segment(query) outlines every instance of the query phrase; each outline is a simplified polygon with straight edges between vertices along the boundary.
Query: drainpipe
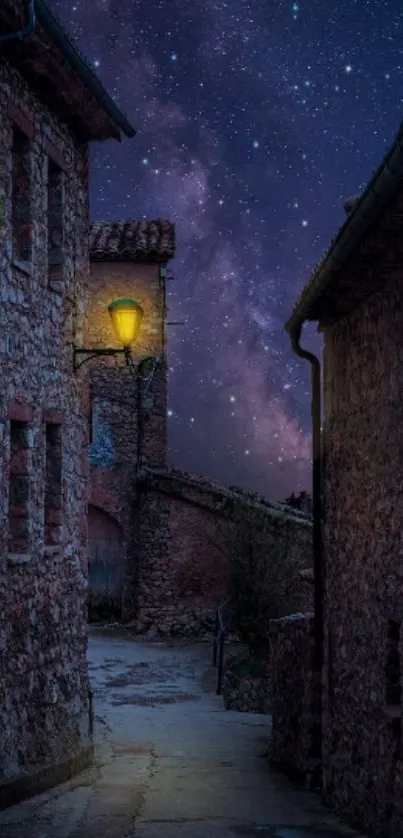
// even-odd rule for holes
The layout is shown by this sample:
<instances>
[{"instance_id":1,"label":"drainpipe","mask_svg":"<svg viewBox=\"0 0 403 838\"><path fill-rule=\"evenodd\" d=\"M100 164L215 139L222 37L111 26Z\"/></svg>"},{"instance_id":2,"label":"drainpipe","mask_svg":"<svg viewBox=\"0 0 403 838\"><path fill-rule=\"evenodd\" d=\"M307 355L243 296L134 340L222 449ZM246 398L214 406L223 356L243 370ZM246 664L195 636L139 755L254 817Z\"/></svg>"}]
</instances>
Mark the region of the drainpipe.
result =
<instances>
[{"instance_id":1,"label":"drainpipe","mask_svg":"<svg viewBox=\"0 0 403 838\"><path fill-rule=\"evenodd\" d=\"M137 408L137 473L140 469L141 471L143 450L144 428L144 423L142 391L142 379L141 372L143 365L141 361L137 368L137 392L136 394Z\"/></svg>"},{"instance_id":2,"label":"drainpipe","mask_svg":"<svg viewBox=\"0 0 403 838\"><path fill-rule=\"evenodd\" d=\"M35 6L35 0L27 0L26 26L23 29L0 36L0 44L19 39L20 40L32 34L36 25Z\"/></svg>"},{"instance_id":3,"label":"drainpipe","mask_svg":"<svg viewBox=\"0 0 403 838\"><path fill-rule=\"evenodd\" d=\"M153 356L149 356L142 359L137 366L137 421L138 425L137 432L137 471L141 470L142 464L145 425L144 408L144 395L143 384L150 384L154 375L156 367L160 362ZM154 362L154 368L146 379L143 377L142 372L148 362Z\"/></svg>"},{"instance_id":4,"label":"drainpipe","mask_svg":"<svg viewBox=\"0 0 403 838\"><path fill-rule=\"evenodd\" d=\"M289 332L293 351L300 357L308 361L311 365L311 408L312 430L312 455L313 459L312 478L313 510L313 560L314 582L314 633L313 670L318 683L317 687L322 697L322 677L324 637L323 614L324 572L322 554L322 456L321 433L321 372L319 359L312 353L302 348L300 343L302 324L298 324ZM322 718L320 713L319 736L318 747L321 751L322 735ZM320 757L320 753L314 755Z\"/></svg>"}]
</instances>

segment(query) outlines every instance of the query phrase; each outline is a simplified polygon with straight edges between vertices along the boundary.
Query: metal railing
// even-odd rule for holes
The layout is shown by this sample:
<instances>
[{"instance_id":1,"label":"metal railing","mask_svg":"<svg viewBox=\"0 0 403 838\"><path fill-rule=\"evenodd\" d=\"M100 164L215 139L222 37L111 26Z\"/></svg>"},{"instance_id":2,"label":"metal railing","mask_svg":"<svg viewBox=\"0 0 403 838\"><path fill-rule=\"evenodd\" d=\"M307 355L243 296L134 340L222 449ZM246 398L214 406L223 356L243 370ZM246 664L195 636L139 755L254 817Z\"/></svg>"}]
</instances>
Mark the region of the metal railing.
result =
<instances>
[{"instance_id":1,"label":"metal railing","mask_svg":"<svg viewBox=\"0 0 403 838\"><path fill-rule=\"evenodd\" d=\"M88 711L89 715L88 720L88 731L89 737L92 741L93 736L94 726L94 720L93 697L93 691L90 685L88 688Z\"/></svg>"},{"instance_id":2,"label":"metal railing","mask_svg":"<svg viewBox=\"0 0 403 838\"><path fill-rule=\"evenodd\" d=\"M213 666L217 668L217 681L216 694L220 696L222 689L222 684L224 661L224 646L227 635L227 628L225 618L225 609L232 597L228 597L221 606L217 608L215 620L215 627L213 641Z\"/></svg>"}]
</instances>

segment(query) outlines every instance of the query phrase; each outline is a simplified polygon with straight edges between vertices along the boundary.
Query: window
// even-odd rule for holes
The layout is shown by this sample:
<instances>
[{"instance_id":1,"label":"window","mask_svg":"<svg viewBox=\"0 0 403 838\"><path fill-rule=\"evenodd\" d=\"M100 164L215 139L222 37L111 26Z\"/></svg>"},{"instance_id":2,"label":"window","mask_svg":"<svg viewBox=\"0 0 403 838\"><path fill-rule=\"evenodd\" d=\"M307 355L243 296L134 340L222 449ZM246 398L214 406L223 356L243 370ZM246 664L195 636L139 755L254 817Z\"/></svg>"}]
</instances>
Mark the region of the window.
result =
<instances>
[{"instance_id":1,"label":"window","mask_svg":"<svg viewBox=\"0 0 403 838\"><path fill-rule=\"evenodd\" d=\"M45 526L44 541L46 546L56 545L60 542L61 520L62 494L62 440L61 425L53 423L46 423L46 459L45 482Z\"/></svg>"},{"instance_id":2,"label":"window","mask_svg":"<svg viewBox=\"0 0 403 838\"><path fill-rule=\"evenodd\" d=\"M32 258L32 215L31 182L32 160L30 139L15 125L13 131L12 155L12 255L14 260L21 262L30 262Z\"/></svg>"},{"instance_id":3,"label":"window","mask_svg":"<svg viewBox=\"0 0 403 838\"><path fill-rule=\"evenodd\" d=\"M29 423L11 420L10 425L10 440L11 450L10 463L8 519L9 529L9 540L8 549L11 554L25 554L29 552L29 523L30 480L29 476L30 466L30 430Z\"/></svg>"},{"instance_id":4,"label":"window","mask_svg":"<svg viewBox=\"0 0 403 838\"><path fill-rule=\"evenodd\" d=\"M53 159L49 156L48 164L47 205L48 245L48 281L50 286L57 290L61 290L58 284L63 281L63 226L64 204L64 175L62 170Z\"/></svg>"}]
</instances>

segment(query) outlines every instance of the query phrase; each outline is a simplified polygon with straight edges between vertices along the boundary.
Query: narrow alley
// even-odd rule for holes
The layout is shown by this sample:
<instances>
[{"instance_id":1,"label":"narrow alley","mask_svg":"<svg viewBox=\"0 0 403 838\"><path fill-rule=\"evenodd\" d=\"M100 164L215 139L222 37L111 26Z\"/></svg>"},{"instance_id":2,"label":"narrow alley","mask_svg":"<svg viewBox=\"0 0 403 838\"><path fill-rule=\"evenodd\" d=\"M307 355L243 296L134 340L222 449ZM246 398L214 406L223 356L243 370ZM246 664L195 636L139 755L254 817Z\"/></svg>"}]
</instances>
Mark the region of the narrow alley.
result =
<instances>
[{"instance_id":1,"label":"narrow alley","mask_svg":"<svg viewBox=\"0 0 403 838\"><path fill-rule=\"evenodd\" d=\"M269 717L224 711L222 698L215 696L210 644L138 642L123 629L91 629L88 655L94 694L96 752L93 767L62 786L0 813L0 838L151 838L252 838L256 836L263 838L333 838L358 835L330 815L314 793L295 790L288 781L270 769L267 757L270 727Z\"/></svg>"}]
</instances>

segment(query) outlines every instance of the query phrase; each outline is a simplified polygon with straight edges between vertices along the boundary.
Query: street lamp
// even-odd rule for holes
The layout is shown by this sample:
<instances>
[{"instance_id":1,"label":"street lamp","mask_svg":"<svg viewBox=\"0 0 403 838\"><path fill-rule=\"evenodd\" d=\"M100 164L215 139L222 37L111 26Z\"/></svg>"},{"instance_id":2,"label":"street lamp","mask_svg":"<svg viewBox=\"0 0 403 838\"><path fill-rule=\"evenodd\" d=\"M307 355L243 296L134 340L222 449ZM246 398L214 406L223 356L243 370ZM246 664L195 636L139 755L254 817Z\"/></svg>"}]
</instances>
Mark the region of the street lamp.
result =
<instances>
[{"instance_id":1,"label":"street lamp","mask_svg":"<svg viewBox=\"0 0 403 838\"><path fill-rule=\"evenodd\" d=\"M73 346L73 367L75 371L92 358L102 356L112 356L123 354L127 365L131 363L131 346L137 339L143 316L143 310L139 303L134 300L125 298L120 298L111 302L108 307L108 311L111 318L113 330L117 341L122 344L122 348L89 348ZM80 355L84 357L79 360Z\"/></svg>"}]
</instances>

